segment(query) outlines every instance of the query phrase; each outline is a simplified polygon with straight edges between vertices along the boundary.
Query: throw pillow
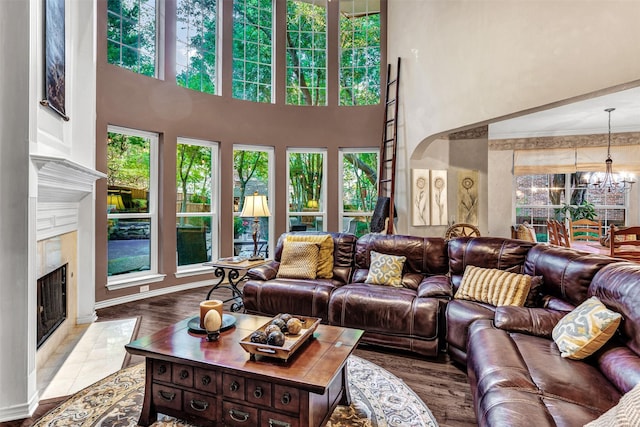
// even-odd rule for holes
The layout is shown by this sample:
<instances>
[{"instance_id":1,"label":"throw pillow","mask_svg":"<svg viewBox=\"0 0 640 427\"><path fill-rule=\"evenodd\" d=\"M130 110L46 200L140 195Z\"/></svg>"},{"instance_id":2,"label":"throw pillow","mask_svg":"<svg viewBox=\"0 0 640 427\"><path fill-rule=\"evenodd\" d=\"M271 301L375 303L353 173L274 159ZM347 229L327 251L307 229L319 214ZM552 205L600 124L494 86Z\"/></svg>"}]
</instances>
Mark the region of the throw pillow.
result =
<instances>
[{"instance_id":1,"label":"throw pillow","mask_svg":"<svg viewBox=\"0 0 640 427\"><path fill-rule=\"evenodd\" d=\"M608 309L597 297L591 297L585 301L561 319L553 329L552 336L561 353L562 357L578 360L586 358L604 345L614 334L621 321L621 315Z\"/></svg>"},{"instance_id":2,"label":"throw pillow","mask_svg":"<svg viewBox=\"0 0 640 427\"><path fill-rule=\"evenodd\" d=\"M622 396L618 404L603 414L598 418L588 423L583 427L627 427L640 425L640 384L639 384Z\"/></svg>"},{"instance_id":3,"label":"throw pillow","mask_svg":"<svg viewBox=\"0 0 640 427\"><path fill-rule=\"evenodd\" d=\"M333 255L334 249L334 244L332 236L328 234L320 235L296 234L287 235L286 241L291 242L310 242L319 244L319 252L316 276L318 278L322 278L329 279L333 278L333 269L334 259Z\"/></svg>"},{"instance_id":4,"label":"throw pillow","mask_svg":"<svg viewBox=\"0 0 640 427\"><path fill-rule=\"evenodd\" d=\"M528 275L513 273L497 269L489 269L468 265L465 269L460 286L454 297L458 299L477 301L499 306L509 305L522 307L526 300L530 290L532 277Z\"/></svg>"},{"instance_id":5,"label":"throw pillow","mask_svg":"<svg viewBox=\"0 0 640 427\"><path fill-rule=\"evenodd\" d=\"M386 285L394 287L402 287L402 272L404 264L406 260L406 256L397 256L379 253L374 251L371 251L370 267L365 283L380 285Z\"/></svg>"},{"instance_id":6,"label":"throw pillow","mask_svg":"<svg viewBox=\"0 0 640 427\"><path fill-rule=\"evenodd\" d=\"M316 274L318 261L319 247L318 243L306 242L291 242L285 241L283 247L280 265L276 277L279 278L304 279L316 279Z\"/></svg>"},{"instance_id":7,"label":"throw pillow","mask_svg":"<svg viewBox=\"0 0 640 427\"><path fill-rule=\"evenodd\" d=\"M517 239L533 242L537 242L537 237L534 229L531 225L526 222L522 223L524 224L519 224L517 228Z\"/></svg>"}]
</instances>

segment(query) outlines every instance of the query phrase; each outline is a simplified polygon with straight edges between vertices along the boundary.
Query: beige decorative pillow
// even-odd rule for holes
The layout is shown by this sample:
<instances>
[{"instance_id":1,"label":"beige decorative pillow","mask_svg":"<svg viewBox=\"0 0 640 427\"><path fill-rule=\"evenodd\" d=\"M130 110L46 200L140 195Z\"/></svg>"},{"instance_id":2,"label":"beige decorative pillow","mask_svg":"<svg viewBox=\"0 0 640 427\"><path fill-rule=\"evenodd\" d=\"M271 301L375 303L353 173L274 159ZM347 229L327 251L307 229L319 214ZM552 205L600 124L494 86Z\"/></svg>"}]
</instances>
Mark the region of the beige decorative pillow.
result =
<instances>
[{"instance_id":1,"label":"beige decorative pillow","mask_svg":"<svg viewBox=\"0 0 640 427\"><path fill-rule=\"evenodd\" d=\"M591 297L585 301L560 320L553 329L552 336L560 351L562 357L578 360L588 357L600 348L614 335L621 321L621 315L608 309L597 297Z\"/></svg>"},{"instance_id":2,"label":"beige decorative pillow","mask_svg":"<svg viewBox=\"0 0 640 427\"><path fill-rule=\"evenodd\" d=\"M333 255L334 249L334 244L332 236L328 234L322 235L292 234L287 236L286 241L291 242L310 242L319 244L319 253L317 270L316 275L317 278L322 278L329 279L333 278L333 269L334 259Z\"/></svg>"},{"instance_id":3,"label":"beige decorative pillow","mask_svg":"<svg viewBox=\"0 0 640 427\"><path fill-rule=\"evenodd\" d=\"M533 226L525 222L523 224L519 224L517 228L517 239L533 242L537 242L537 238Z\"/></svg>"},{"instance_id":4,"label":"beige decorative pillow","mask_svg":"<svg viewBox=\"0 0 640 427\"><path fill-rule=\"evenodd\" d=\"M468 265L465 270L460 286L453 298L483 302L497 306L504 306L508 305L523 307L530 290L532 277L528 275L513 273L497 269L489 269Z\"/></svg>"},{"instance_id":5,"label":"beige decorative pillow","mask_svg":"<svg viewBox=\"0 0 640 427\"><path fill-rule=\"evenodd\" d=\"M399 256L389 255L371 251L371 257L369 271L365 283L380 285L386 285L394 287L402 287L402 269L407 257Z\"/></svg>"},{"instance_id":6,"label":"beige decorative pillow","mask_svg":"<svg viewBox=\"0 0 640 427\"><path fill-rule=\"evenodd\" d=\"M276 277L280 278L303 279L315 279L317 270L319 249L319 244L310 242L293 242L285 241L283 247L280 265Z\"/></svg>"}]
</instances>

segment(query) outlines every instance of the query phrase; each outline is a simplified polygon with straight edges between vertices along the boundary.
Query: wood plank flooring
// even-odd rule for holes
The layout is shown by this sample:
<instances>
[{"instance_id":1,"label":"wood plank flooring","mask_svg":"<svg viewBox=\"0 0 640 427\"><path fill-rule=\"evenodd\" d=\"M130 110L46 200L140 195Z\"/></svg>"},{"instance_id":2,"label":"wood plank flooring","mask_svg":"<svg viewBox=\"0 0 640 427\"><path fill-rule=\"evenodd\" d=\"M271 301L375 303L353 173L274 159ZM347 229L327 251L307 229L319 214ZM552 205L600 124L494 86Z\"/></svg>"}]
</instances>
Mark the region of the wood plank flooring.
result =
<instances>
[{"instance_id":1,"label":"wood plank flooring","mask_svg":"<svg viewBox=\"0 0 640 427\"><path fill-rule=\"evenodd\" d=\"M473 409L471 392L464 372L452 364L443 353L436 361L406 353L401 353L368 346L361 346L353 353L378 365L400 378L427 404L441 427L464 427L477 425ZM141 316L138 328L138 337L146 336L162 328L198 313L199 302L205 299L208 288L198 288L133 302L98 310L98 321L103 321ZM0 423L2 427L27 427L32 425L34 421L65 399L42 402L32 418L4 423ZM213 293L212 298L227 299L230 291L221 289ZM142 357L133 356L126 362L128 366L142 362ZM224 310L229 309L228 302Z\"/></svg>"}]
</instances>

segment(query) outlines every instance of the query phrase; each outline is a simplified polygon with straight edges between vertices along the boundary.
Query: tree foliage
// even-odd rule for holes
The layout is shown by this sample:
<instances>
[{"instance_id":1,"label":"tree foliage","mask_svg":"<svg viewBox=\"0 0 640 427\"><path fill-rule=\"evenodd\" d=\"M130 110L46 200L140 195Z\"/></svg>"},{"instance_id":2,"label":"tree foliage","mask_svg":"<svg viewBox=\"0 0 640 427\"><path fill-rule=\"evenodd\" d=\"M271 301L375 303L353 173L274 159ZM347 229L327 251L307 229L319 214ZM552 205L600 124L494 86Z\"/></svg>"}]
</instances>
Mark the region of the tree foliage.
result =
<instances>
[{"instance_id":1,"label":"tree foliage","mask_svg":"<svg viewBox=\"0 0 640 427\"><path fill-rule=\"evenodd\" d=\"M176 171L177 186L183 194L181 212L187 212L187 202L211 204L211 148L199 145L183 144L178 144L176 160L177 164Z\"/></svg>"},{"instance_id":2,"label":"tree foliage","mask_svg":"<svg viewBox=\"0 0 640 427\"><path fill-rule=\"evenodd\" d=\"M291 153L289 159L289 169L291 188L291 205L290 210L300 212L309 205L310 201L318 201L322 199L323 169L323 162L324 156L320 153Z\"/></svg>"},{"instance_id":3,"label":"tree foliage","mask_svg":"<svg viewBox=\"0 0 640 427\"><path fill-rule=\"evenodd\" d=\"M141 137L109 132L108 137L107 151L108 185L113 186L140 189L149 189L150 167L150 144L149 140Z\"/></svg>"},{"instance_id":4,"label":"tree foliage","mask_svg":"<svg viewBox=\"0 0 640 427\"><path fill-rule=\"evenodd\" d=\"M108 62L147 76L155 76L156 31L155 0L108 0L107 27L107 58Z\"/></svg>"},{"instance_id":5,"label":"tree foliage","mask_svg":"<svg viewBox=\"0 0 640 427\"><path fill-rule=\"evenodd\" d=\"M343 167L344 173L343 180L344 184L343 193L343 203L345 211L359 211L366 212L374 209L377 198L377 167L378 153L369 152L367 153L346 153L344 156L344 162Z\"/></svg>"},{"instance_id":6,"label":"tree foliage","mask_svg":"<svg viewBox=\"0 0 640 427\"><path fill-rule=\"evenodd\" d=\"M238 211L242 210L243 205L248 183L253 179L266 183L268 182L268 157L266 152L262 151L240 150L234 150L234 167L239 184L239 206Z\"/></svg>"}]
</instances>

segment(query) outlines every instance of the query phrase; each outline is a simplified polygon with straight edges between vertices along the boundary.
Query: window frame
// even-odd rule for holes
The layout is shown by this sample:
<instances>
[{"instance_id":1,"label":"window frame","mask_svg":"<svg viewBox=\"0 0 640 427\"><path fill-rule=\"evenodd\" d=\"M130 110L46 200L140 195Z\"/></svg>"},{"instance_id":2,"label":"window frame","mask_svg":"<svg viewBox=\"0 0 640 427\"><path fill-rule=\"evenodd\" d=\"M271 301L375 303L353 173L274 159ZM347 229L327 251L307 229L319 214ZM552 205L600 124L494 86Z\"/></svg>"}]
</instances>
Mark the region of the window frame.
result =
<instances>
[{"instance_id":1,"label":"window frame","mask_svg":"<svg viewBox=\"0 0 640 427\"><path fill-rule=\"evenodd\" d=\"M158 272L158 245L159 229L158 222L159 170L159 134L152 132L110 125L106 128L108 133L116 133L150 139L150 149L149 158L150 164L148 213L107 213L107 224L110 219L150 219L150 266L149 270L119 274L114 276L107 276L107 282L106 286L110 291L163 281L166 275ZM106 252L107 264L109 259L109 253L108 248Z\"/></svg>"},{"instance_id":2,"label":"window frame","mask_svg":"<svg viewBox=\"0 0 640 427\"><path fill-rule=\"evenodd\" d=\"M312 148L288 147L286 153L286 177L287 199L287 210L286 217L287 231L290 227L291 217L294 216L322 217L322 230L315 230L327 232L327 174L328 168L327 166L328 152L327 148ZM290 174L290 158L292 153L300 153L321 154L323 157L322 175L323 174L321 195L319 201L318 211L304 212L306 211L292 211L288 208L291 202L291 193L290 189L292 185Z\"/></svg>"}]
</instances>

